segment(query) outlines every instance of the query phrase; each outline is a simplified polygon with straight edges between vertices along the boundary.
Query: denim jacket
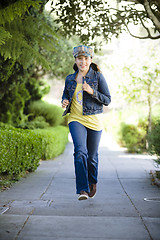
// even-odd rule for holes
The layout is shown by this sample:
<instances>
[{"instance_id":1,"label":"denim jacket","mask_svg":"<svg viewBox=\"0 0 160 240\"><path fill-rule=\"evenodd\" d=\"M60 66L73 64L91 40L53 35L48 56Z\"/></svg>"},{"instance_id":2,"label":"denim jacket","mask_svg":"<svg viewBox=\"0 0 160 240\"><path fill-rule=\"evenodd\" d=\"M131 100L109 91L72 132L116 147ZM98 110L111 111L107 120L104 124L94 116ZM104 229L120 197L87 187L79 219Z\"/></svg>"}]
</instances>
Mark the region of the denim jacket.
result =
<instances>
[{"instance_id":1,"label":"denim jacket","mask_svg":"<svg viewBox=\"0 0 160 240\"><path fill-rule=\"evenodd\" d=\"M103 112L103 105L104 105L108 106L111 101L111 98L107 83L101 72L95 71L90 67L89 71L88 72L84 78L83 76L83 84L85 80L87 82L86 83L90 85L94 92L93 95L86 93L88 92L83 91L83 115L91 115L101 113ZM63 114L63 116L70 112L70 108L72 101L73 95L75 91L77 85L76 78L78 71L77 71L73 74L71 74L67 76L65 81L65 85L62 97L62 101L65 99L69 100L69 104Z\"/></svg>"}]
</instances>

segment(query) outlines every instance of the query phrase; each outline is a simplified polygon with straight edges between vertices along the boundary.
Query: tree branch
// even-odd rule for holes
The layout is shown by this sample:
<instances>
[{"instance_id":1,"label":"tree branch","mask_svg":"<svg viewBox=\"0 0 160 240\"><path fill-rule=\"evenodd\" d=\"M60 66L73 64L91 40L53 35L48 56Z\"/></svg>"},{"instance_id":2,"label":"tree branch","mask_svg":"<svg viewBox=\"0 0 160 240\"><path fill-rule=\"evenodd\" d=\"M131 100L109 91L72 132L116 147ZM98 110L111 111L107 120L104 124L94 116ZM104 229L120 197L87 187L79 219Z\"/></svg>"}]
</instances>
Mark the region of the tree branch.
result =
<instances>
[{"instance_id":1,"label":"tree branch","mask_svg":"<svg viewBox=\"0 0 160 240\"><path fill-rule=\"evenodd\" d=\"M143 37L141 36L137 36L131 33L131 32L127 24L125 22L124 24L125 26L130 35L135 38L142 39L148 39L149 38L154 40L159 39L160 39L160 35L156 36L152 36L149 31L149 29L146 29L148 33L148 35Z\"/></svg>"},{"instance_id":2,"label":"tree branch","mask_svg":"<svg viewBox=\"0 0 160 240\"><path fill-rule=\"evenodd\" d=\"M125 21L123 17L121 17L121 19L127 30L132 37L140 39L149 39L147 38L155 40L158 39L160 39L160 35L156 36L152 36L151 32L150 31L145 25L141 17L140 18L140 13L142 13L142 11L139 11L134 9L134 13L135 11L137 15L141 23L141 24L148 34L147 35L143 37L141 36L137 36L131 33L130 29L129 29L128 25ZM122 13L126 12L125 11L113 8L109 8L116 11L122 14ZM129 18L131 14L126 18Z\"/></svg>"},{"instance_id":3,"label":"tree branch","mask_svg":"<svg viewBox=\"0 0 160 240\"><path fill-rule=\"evenodd\" d=\"M156 16L154 14L151 8L148 0L144 0L144 7L149 17L152 21L158 30L159 32L160 30L160 23Z\"/></svg>"}]
</instances>

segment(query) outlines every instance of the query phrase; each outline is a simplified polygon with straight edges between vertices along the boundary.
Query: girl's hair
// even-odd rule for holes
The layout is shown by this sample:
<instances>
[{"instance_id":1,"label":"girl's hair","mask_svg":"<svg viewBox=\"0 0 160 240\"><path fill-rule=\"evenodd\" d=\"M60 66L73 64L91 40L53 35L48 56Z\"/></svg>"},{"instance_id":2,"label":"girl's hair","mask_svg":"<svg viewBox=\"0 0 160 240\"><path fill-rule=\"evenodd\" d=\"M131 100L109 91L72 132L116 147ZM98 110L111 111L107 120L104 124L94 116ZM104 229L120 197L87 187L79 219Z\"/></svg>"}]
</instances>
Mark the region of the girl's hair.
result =
<instances>
[{"instance_id":1,"label":"girl's hair","mask_svg":"<svg viewBox=\"0 0 160 240\"><path fill-rule=\"evenodd\" d=\"M101 72L99 66L97 64L93 63L90 64L90 65L94 71L96 71ZM73 68L76 72L78 69L76 62L73 66Z\"/></svg>"}]
</instances>

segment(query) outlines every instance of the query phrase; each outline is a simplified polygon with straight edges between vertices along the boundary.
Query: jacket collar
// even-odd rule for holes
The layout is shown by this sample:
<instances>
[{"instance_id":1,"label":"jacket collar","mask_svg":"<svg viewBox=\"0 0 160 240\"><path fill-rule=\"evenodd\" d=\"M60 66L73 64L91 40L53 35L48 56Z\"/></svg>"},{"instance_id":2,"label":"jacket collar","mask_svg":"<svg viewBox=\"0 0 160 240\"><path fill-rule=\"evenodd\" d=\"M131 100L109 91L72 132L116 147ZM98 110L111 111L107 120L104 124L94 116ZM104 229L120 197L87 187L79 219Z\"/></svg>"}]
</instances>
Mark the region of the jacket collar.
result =
<instances>
[{"instance_id":1,"label":"jacket collar","mask_svg":"<svg viewBox=\"0 0 160 240\"><path fill-rule=\"evenodd\" d=\"M92 79L94 74L94 69L93 71L92 67L90 67L88 73L87 72L86 77ZM76 76L78 72L78 70L76 71L71 75L70 80L75 80Z\"/></svg>"},{"instance_id":2,"label":"jacket collar","mask_svg":"<svg viewBox=\"0 0 160 240\"><path fill-rule=\"evenodd\" d=\"M92 79L94 75L94 69L93 71L92 67L90 67L88 73L87 72L86 77Z\"/></svg>"}]
</instances>

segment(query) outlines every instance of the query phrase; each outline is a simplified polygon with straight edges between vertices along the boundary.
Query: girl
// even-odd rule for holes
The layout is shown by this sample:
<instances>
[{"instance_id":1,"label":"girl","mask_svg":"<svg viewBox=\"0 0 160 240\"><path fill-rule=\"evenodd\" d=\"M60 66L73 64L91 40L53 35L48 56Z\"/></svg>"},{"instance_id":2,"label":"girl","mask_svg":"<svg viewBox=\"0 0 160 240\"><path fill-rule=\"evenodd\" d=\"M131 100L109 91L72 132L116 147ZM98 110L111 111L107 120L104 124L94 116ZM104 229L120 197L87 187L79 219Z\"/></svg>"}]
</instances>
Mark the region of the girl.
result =
<instances>
[{"instance_id":1,"label":"girl","mask_svg":"<svg viewBox=\"0 0 160 240\"><path fill-rule=\"evenodd\" d=\"M69 129L73 140L74 148L74 160L76 180L76 186L77 194L79 194L78 200L85 200L89 197L93 198L96 193L96 188L98 172L98 149L102 131L101 115L103 111L103 105L107 105L111 102L111 98L107 84L105 79L101 72L96 64L92 63L92 59L94 54L92 47L82 45L73 48L73 55L75 59L75 63L73 67L75 71L74 74L68 75L65 81L65 85L62 97L62 108L67 107L63 115L70 113L68 119Z\"/></svg>"}]
</instances>

